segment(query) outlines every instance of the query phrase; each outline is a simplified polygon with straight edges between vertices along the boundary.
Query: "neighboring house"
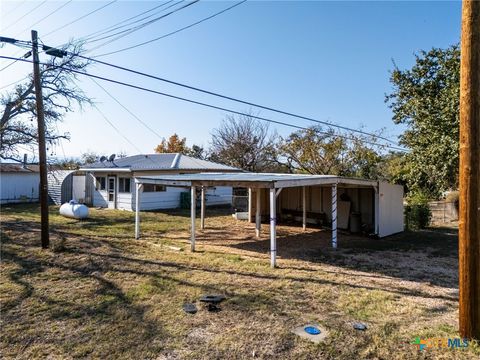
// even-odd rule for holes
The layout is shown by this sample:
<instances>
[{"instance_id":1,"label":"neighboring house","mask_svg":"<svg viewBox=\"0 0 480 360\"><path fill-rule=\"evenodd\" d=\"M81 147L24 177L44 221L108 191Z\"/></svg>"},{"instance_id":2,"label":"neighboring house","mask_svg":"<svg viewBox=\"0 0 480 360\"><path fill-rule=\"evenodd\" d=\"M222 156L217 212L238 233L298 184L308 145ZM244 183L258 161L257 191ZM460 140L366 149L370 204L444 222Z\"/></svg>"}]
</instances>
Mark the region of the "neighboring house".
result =
<instances>
[{"instance_id":1,"label":"neighboring house","mask_svg":"<svg viewBox=\"0 0 480 360\"><path fill-rule=\"evenodd\" d=\"M0 190L1 188L0 204L12 203L35 202L39 201L39 165L30 165L7 163L0 163Z\"/></svg>"},{"instance_id":2,"label":"neighboring house","mask_svg":"<svg viewBox=\"0 0 480 360\"><path fill-rule=\"evenodd\" d=\"M177 153L167 153L163 154L145 154L116 159L112 161L107 160L82 167L75 177L83 173L85 181L85 191L84 195L76 193L78 198L89 199L91 194L91 201L85 201L89 205L114 209L135 210L135 190L134 177L139 176L150 176L170 174L180 174L212 172L242 172L239 169L216 163L191 157ZM143 189L140 210L146 210L176 208L181 206L181 193L188 192L188 189L145 184ZM206 192L206 205L213 205L232 204L232 187L219 186L208 188Z\"/></svg>"}]
</instances>

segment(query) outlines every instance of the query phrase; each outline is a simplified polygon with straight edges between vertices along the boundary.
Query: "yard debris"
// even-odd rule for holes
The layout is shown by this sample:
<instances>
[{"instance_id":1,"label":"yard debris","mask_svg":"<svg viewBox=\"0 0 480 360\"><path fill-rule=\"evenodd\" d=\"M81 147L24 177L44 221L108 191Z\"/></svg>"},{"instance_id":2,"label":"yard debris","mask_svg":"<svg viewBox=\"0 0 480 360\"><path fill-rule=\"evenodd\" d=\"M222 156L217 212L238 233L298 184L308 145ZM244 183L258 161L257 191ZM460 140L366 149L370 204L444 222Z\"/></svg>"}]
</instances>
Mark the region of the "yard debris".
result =
<instances>
[{"instance_id":1,"label":"yard debris","mask_svg":"<svg viewBox=\"0 0 480 360\"><path fill-rule=\"evenodd\" d=\"M173 246L167 246L167 248L168 248L175 251L182 251L183 249L179 247Z\"/></svg>"},{"instance_id":2,"label":"yard debris","mask_svg":"<svg viewBox=\"0 0 480 360\"><path fill-rule=\"evenodd\" d=\"M353 325L353 327L354 329L364 331L368 329L368 326L366 324L359 322L355 322Z\"/></svg>"},{"instance_id":3,"label":"yard debris","mask_svg":"<svg viewBox=\"0 0 480 360\"><path fill-rule=\"evenodd\" d=\"M227 298L223 295L203 295L200 299L200 301L206 303L207 305L207 310L210 312L217 312L221 310L218 305L219 304Z\"/></svg>"},{"instance_id":4,"label":"yard debris","mask_svg":"<svg viewBox=\"0 0 480 360\"><path fill-rule=\"evenodd\" d=\"M317 323L312 323L294 328L291 332L301 337L309 340L315 343L319 343L325 340L328 334L326 330Z\"/></svg>"},{"instance_id":5,"label":"yard debris","mask_svg":"<svg viewBox=\"0 0 480 360\"><path fill-rule=\"evenodd\" d=\"M197 309L196 305L192 303L186 303L183 305L183 309L186 313L193 314L197 313L198 310Z\"/></svg>"}]
</instances>

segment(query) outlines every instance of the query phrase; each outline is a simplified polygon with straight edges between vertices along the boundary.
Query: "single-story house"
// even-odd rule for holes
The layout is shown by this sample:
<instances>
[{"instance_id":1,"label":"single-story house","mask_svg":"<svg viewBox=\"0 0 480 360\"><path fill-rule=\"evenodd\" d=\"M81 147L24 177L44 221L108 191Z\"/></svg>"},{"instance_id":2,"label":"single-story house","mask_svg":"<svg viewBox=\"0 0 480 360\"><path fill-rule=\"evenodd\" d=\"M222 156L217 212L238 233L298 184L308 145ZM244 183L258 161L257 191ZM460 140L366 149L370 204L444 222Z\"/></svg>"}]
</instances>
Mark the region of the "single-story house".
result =
<instances>
[{"instance_id":1,"label":"single-story house","mask_svg":"<svg viewBox=\"0 0 480 360\"><path fill-rule=\"evenodd\" d=\"M165 153L163 154L144 154L115 159L111 157L90 165L80 168L73 177L72 184L77 201L80 197L86 203L91 206L134 211L136 209L134 177L147 176L174 175L211 172L237 173L243 170L177 153ZM180 188L154 184L144 186L142 200L139 205L140 210L167 209L180 207L184 190ZM211 186L205 192L207 206L232 204L232 188L228 186ZM79 193L78 188L85 188L84 193ZM188 193L183 199L189 198L190 194Z\"/></svg>"},{"instance_id":2,"label":"single-story house","mask_svg":"<svg viewBox=\"0 0 480 360\"><path fill-rule=\"evenodd\" d=\"M0 187L1 191L0 200L0 204L12 203L39 202L39 183L40 179L39 174L39 166L14 163L0 163Z\"/></svg>"},{"instance_id":3,"label":"single-story house","mask_svg":"<svg viewBox=\"0 0 480 360\"><path fill-rule=\"evenodd\" d=\"M277 220L287 216L294 220L299 220L304 230L310 223L315 222L323 227L330 228L332 233L332 247L337 248L337 229L346 229L360 231L364 226L368 233L383 237L404 231L403 202L403 187L380 181L324 175L245 173L205 173L149 176L145 175L135 177L136 191L136 202L141 204L146 186L161 186L190 188L191 194L191 250L195 251L195 232L196 198L197 190L201 190L201 228L205 227L205 204L203 194L206 188L223 186L248 188L250 196L249 207L249 221L255 222L256 236L260 236L262 219L269 222L271 266L275 268L277 251L276 236L276 228ZM140 208L136 211L135 222L135 237L140 238Z\"/></svg>"}]
</instances>

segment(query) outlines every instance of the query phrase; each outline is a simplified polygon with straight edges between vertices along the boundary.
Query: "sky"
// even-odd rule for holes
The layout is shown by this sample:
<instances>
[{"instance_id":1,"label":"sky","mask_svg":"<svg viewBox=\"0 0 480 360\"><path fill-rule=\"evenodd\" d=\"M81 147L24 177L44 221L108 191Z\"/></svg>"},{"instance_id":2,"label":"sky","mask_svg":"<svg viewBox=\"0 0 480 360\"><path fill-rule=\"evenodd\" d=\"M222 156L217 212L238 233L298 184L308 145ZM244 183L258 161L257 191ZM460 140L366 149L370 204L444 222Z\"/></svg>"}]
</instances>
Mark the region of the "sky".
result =
<instances>
[{"instance_id":1,"label":"sky","mask_svg":"<svg viewBox=\"0 0 480 360\"><path fill-rule=\"evenodd\" d=\"M461 2L349 1L247 1L237 7L195 26L147 45L97 58L107 62L230 96L340 125L372 132L384 128L384 135L395 141L405 128L392 122L392 113L383 99L393 89L388 79L394 61L400 69L407 69L414 64L416 52L434 47L445 48L460 41ZM68 132L71 139L49 149L50 157L77 157L85 152L92 151L101 155L151 153L162 137L167 138L174 133L187 138L187 145L197 144L208 147L213 129L218 128L228 113L110 83L97 80L114 98L154 131L150 130L123 108L88 77L79 77L78 86L95 102L95 106L69 112L58 126L60 132ZM34 28L45 45L58 46L107 28L121 21L163 4L157 17L189 3L179 0L171 1L0 1L0 35L30 41L30 30ZM237 3L228 1L200 1L117 40L113 37L102 41L87 40L84 45L86 56L94 57L159 37L207 17ZM260 116L304 127L314 125L308 121L282 115L217 98L94 63L87 69L90 73L242 112L252 111ZM11 90L14 86L3 87L27 76L31 71L31 64L18 62L0 72L0 93ZM0 56L17 56L26 52L12 45L0 47ZM295 129L271 123L270 129L285 137ZM55 30L107 4L104 8L59 30ZM0 59L0 69L9 64L9 60ZM48 55L41 54L41 60L47 60Z\"/></svg>"}]
</instances>

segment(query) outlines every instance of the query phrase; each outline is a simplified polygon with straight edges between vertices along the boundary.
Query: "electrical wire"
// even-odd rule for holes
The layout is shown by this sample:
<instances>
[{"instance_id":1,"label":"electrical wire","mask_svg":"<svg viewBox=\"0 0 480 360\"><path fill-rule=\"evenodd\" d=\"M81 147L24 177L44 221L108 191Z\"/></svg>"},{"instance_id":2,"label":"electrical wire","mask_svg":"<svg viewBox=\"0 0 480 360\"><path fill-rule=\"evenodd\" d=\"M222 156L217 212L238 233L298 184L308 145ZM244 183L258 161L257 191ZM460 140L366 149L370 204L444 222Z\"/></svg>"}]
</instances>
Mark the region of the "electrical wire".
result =
<instances>
[{"instance_id":1,"label":"electrical wire","mask_svg":"<svg viewBox=\"0 0 480 360\"><path fill-rule=\"evenodd\" d=\"M9 87L13 85L21 82L27 79L30 76L27 76L19 80L13 82L9 84L5 85L1 87L0 86L0 90L2 90Z\"/></svg>"},{"instance_id":2,"label":"electrical wire","mask_svg":"<svg viewBox=\"0 0 480 360\"><path fill-rule=\"evenodd\" d=\"M190 28L211 19L240 5L248 0L244 0L235 4L216 13L200 20L191 24L156 38L134 45L127 47L114 51L94 56L96 58L101 57L125 51L132 49L155 42L162 39L180 32Z\"/></svg>"},{"instance_id":3,"label":"electrical wire","mask_svg":"<svg viewBox=\"0 0 480 360\"><path fill-rule=\"evenodd\" d=\"M160 77L135 70L103 61L94 58L81 55L77 55L81 58L99 63L100 64L104 65L132 73L178 86L199 92L236 102L255 107L293 117L313 122L331 127L333 127L348 131L353 132L383 140L398 146L398 144L390 139L374 134L344 126L334 124L324 121L300 115L270 107L232 97L196 87Z\"/></svg>"},{"instance_id":4,"label":"electrical wire","mask_svg":"<svg viewBox=\"0 0 480 360\"><path fill-rule=\"evenodd\" d=\"M97 39L87 41L91 43L99 41L106 39L109 39L109 40L93 48L88 50L90 52L109 44L131 34L132 33L140 30L152 24L173 14L195 4L201 0L195 0L191 2L167 13L142 24L136 26L132 28L126 29L113 34L107 35ZM112 39L109 38L115 37Z\"/></svg>"},{"instance_id":5,"label":"electrical wire","mask_svg":"<svg viewBox=\"0 0 480 360\"><path fill-rule=\"evenodd\" d=\"M42 22L48 18L52 15L64 8L66 6L70 4L73 0L70 0L65 3L61 5L57 8L36 22L28 26L28 27L24 29L20 32L15 35L15 37L19 35L25 31L32 28Z\"/></svg>"},{"instance_id":6,"label":"electrical wire","mask_svg":"<svg viewBox=\"0 0 480 360\"><path fill-rule=\"evenodd\" d=\"M38 5L29 11L9 25L3 28L2 29L3 32L10 28L11 27L15 25L21 20L36 10L47 2L47 0L45 0Z\"/></svg>"},{"instance_id":7,"label":"electrical wire","mask_svg":"<svg viewBox=\"0 0 480 360\"><path fill-rule=\"evenodd\" d=\"M99 11L117 2L119 0L114 0L110 2L97 8L82 16L78 17L78 18L67 23L43 35L42 37L45 38L50 35L58 31L75 23Z\"/></svg>"},{"instance_id":8,"label":"electrical wire","mask_svg":"<svg viewBox=\"0 0 480 360\"><path fill-rule=\"evenodd\" d=\"M15 11L16 11L22 6L26 3L26 0L22 0L24 1L19 2L19 4L8 12L2 15L4 16L2 17L6 17L5 18Z\"/></svg>"},{"instance_id":9,"label":"electrical wire","mask_svg":"<svg viewBox=\"0 0 480 360\"><path fill-rule=\"evenodd\" d=\"M142 153L142 151L129 139L113 124L99 108L94 104L92 106L96 109L107 123L123 138L133 147L140 153Z\"/></svg>"},{"instance_id":10,"label":"electrical wire","mask_svg":"<svg viewBox=\"0 0 480 360\"><path fill-rule=\"evenodd\" d=\"M146 128L155 135L161 140L164 138L159 134L147 124L143 121L125 106L108 91L93 78L90 78L91 82L92 81L99 87L111 98L126 111Z\"/></svg>"},{"instance_id":11,"label":"electrical wire","mask_svg":"<svg viewBox=\"0 0 480 360\"><path fill-rule=\"evenodd\" d=\"M161 12L162 12L171 7L171 6L167 7L166 9L162 9L150 15L134 21L130 22L129 21L162 7L164 7L175 0L170 0L162 4L156 6L150 9L132 17L126 19L110 26L104 29L99 30L92 33L88 35L81 37L82 40L86 41L93 38L107 34L110 32L120 29L124 27L129 26L147 19ZM182 2L182 0L172 5L173 6L177 4Z\"/></svg>"},{"instance_id":12,"label":"electrical wire","mask_svg":"<svg viewBox=\"0 0 480 360\"><path fill-rule=\"evenodd\" d=\"M143 91L160 95L182 101L202 106L235 114L243 116L246 116L267 122L303 130L311 131L313 129L305 127L267 118L230 109L182 97L151 89L117 80L112 79L97 75L87 73L69 68L68 71L74 73L117 84ZM362 140L363 143L399 151L406 152L406 149L401 148L366 140ZM328 136L342 138L346 140L354 140L356 139L342 134L334 134L314 129L315 133L323 134ZM48 64L40 62L40 64L56 68L63 68L63 66ZM32 62L31 60L23 59L19 59L19 61L26 62ZM0 58L13 59L13 58L6 56L0 56Z\"/></svg>"}]
</instances>

